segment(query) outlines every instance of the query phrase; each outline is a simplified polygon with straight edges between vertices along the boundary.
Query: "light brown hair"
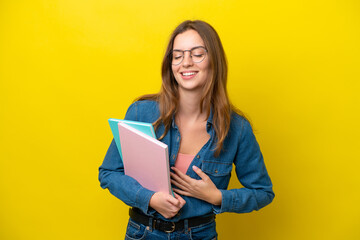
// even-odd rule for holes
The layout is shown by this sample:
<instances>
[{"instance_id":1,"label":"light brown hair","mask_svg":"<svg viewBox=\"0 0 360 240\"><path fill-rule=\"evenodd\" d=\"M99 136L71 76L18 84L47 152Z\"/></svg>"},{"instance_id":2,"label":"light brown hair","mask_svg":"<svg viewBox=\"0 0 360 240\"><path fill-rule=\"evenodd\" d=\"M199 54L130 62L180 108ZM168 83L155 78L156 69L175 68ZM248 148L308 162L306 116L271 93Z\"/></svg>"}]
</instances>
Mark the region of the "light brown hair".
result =
<instances>
[{"instance_id":1,"label":"light brown hair","mask_svg":"<svg viewBox=\"0 0 360 240\"><path fill-rule=\"evenodd\" d=\"M228 96L226 87L227 83L227 76L228 70L226 56L220 39L214 28L206 22L198 20L192 21L188 20L183 22L175 29L170 38L162 64L162 84L160 93L141 96L136 100L156 100L159 104L160 116L153 124L156 129L162 122L165 127L164 134L158 139L162 139L168 132L172 123L172 118L179 106L179 98L178 85L172 71L172 53L174 41L177 35L191 29L196 31L201 37L208 52L211 73L211 79L206 81L200 103L200 112L206 111L208 117L210 114L210 110L212 107L213 119L213 124L217 139L217 144L215 150L215 156L218 156L222 150L224 141L229 131L231 114L234 111L243 116L241 112L231 105Z\"/></svg>"}]
</instances>

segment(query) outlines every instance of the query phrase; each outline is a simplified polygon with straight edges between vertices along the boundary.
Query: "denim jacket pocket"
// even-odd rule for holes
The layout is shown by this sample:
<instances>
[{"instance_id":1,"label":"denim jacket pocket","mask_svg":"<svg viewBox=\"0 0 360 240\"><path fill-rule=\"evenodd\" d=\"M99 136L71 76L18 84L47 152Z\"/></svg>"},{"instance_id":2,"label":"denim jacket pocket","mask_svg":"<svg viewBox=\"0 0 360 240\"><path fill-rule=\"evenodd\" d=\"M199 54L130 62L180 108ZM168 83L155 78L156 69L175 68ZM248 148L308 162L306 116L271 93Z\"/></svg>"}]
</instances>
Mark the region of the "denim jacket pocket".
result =
<instances>
[{"instance_id":1,"label":"denim jacket pocket","mask_svg":"<svg viewBox=\"0 0 360 240\"><path fill-rule=\"evenodd\" d=\"M223 189L227 187L228 185L231 174L232 168L232 163L228 162L222 162L206 160L203 160L202 167L202 171L208 175L217 187Z\"/></svg>"}]
</instances>

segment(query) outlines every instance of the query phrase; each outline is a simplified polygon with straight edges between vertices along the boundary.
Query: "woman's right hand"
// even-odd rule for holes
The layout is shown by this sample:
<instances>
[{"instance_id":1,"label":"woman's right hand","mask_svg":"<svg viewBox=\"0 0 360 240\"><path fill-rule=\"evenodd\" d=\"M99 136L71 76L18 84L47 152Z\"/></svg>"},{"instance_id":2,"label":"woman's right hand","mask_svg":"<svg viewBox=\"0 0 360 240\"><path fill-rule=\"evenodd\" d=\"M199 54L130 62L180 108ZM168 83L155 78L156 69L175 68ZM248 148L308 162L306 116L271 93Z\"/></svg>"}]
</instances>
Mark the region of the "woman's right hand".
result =
<instances>
[{"instance_id":1,"label":"woman's right hand","mask_svg":"<svg viewBox=\"0 0 360 240\"><path fill-rule=\"evenodd\" d=\"M178 212L185 204L186 203L184 199L177 194L175 193L174 192L175 198L172 196L168 194L161 192L157 192L151 197L149 205L163 216L166 218L171 218L175 216Z\"/></svg>"}]
</instances>

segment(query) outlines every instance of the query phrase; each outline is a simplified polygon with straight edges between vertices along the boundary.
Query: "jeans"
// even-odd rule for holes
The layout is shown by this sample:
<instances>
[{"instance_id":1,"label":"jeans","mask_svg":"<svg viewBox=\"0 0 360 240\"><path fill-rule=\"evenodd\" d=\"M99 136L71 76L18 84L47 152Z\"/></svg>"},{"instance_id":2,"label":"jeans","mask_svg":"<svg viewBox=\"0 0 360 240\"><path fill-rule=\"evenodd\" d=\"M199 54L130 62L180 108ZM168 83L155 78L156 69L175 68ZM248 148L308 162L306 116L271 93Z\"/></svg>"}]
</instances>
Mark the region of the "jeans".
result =
<instances>
[{"instance_id":1,"label":"jeans","mask_svg":"<svg viewBox=\"0 0 360 240\"><path fill-rule=\"evenodd\" d=\"M169 240L210 240L217 239L216 225L215 220L211 222L194 227L190 228L187 227L187 220L185 220L185 225L184 230L180 231L175 231L171 233L167 233L165 232L153 229L152 226L151 219L148 227L144 225L136 222L131 219L129 220L125 237L125 240Z\"/></svg>"}]
</instances>

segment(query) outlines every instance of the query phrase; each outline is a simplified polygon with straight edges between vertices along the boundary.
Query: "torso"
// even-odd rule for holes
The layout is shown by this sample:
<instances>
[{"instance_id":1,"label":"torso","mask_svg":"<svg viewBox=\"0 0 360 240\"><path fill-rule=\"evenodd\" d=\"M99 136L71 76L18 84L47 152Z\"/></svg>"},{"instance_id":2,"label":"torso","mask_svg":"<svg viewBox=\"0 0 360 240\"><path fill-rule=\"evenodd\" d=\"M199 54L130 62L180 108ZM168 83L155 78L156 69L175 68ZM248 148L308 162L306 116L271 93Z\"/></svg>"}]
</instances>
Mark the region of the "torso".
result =
<instances>
[{"instance_id":1,"label":"torso","mask_svg":"<svg viewBox=\"0 0 360 240\"><path fill-rule=\"evenodd\" d=\"M182 122L180 124L178 120L177 124L180 132L181 138L180 147L179 152L184 154L195 155L199 152L201 148L205 145L210 138L210 136L207 132L206 130L206 126L207 122L205 121L198 122L192 123L184 121L180 121Z\"/></svg>"}]
</instances>

